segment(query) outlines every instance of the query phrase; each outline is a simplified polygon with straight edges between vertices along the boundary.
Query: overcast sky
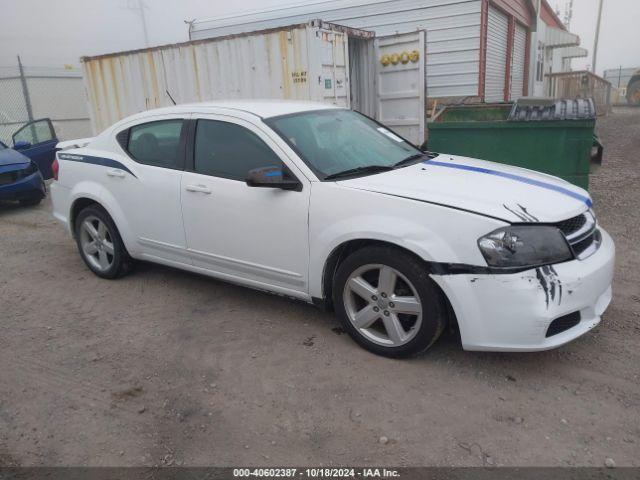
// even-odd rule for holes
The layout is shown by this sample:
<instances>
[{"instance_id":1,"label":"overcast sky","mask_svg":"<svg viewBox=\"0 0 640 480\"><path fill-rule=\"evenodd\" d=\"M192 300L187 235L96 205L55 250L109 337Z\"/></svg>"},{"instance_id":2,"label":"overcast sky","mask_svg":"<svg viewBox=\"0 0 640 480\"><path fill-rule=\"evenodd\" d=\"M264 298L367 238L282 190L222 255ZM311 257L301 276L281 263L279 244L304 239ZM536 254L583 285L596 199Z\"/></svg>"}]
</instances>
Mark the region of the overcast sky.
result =
<instances>
[{"instance_id":1,"label":"overcast sky","mask_svg":"<svg viewBox=\"0 0 640 480\"><path fill-rule=\"evenodd\" d=\"M66 64L79 65L78 57L145 47L140 14L135 9L138 0L0 0L3 21L0 31L0 66L15 65L16 55L20 54L25 65L62 67ZM295 3L291 0L145 0L149 42L151 46L188 40L185 19L206 18L278 5ZM615 68L621 65L628 67L640 67L640 29L637 24L640 17L640 0L604 0L604 11L601 30L597 69L600 74L604 68ZM598 0L574 0L574 13L570 30L581 37L583 46L592 52ZM591 57L574 60L574 69L579 69L591 64ZM564 4L569 0L549 0L552 7L559 6L564 12Z\"/></svg>"}]
</instances>

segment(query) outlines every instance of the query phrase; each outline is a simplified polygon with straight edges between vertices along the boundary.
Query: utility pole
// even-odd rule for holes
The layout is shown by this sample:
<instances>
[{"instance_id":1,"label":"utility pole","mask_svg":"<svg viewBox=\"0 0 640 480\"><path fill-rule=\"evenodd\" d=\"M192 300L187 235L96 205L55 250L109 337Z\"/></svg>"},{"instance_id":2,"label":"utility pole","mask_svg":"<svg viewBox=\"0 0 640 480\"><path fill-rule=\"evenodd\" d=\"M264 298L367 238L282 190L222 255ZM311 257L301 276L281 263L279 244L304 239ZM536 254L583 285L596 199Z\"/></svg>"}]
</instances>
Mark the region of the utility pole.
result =
<instances>
[{"instance_id":1,"label":"utility pole","mask_svg":"<svg viewBox=\"0 0 640 480\"><path fill-rule=\"evenodd\" d=\"M196 20L195 18L191 20L184 20L184 23L188 25L188 40L191 41L191 34L193 27L193 25Z\"/></svg>"},{"instance_id":2,"label":"utility pole","mask_svg":"<svg viewBox=\"0 0 640 480\"><path fill-rule=\"evenodd\" d=\"M149 47L149 43L147 27L146 20L145 11L146 6L142 0L138 0L139 9L141 17L145 42L146 47Z\"/></svg>"},{"instance_id":3,"label":"utility pole","mask_svg":"<svg viewBox=\"0 0 640 480\"><path fill-rule=\"evenodd\" d=\"M125 8L126 8L135 12L139 15L141 20L144 38L146 48L150 47L149 43L147 25L146 20L145 9L148 8L142 0L128 0Z\"/></svg>"},{"instance_id":4,"label":"utility pole","mask_svg":"<svg viewBox=\"0 0 640 480\"><path fill-rule=\"evenodd\" d=\"M33 115L32 108L29 91L23 67L20 56L18 54L17 58L19 70L19 74L21 85L23 92L23 96L25 104L28 120L30 122L34 121Z\"/></svg>"},{"instance_id":5,"label":"utility pole","mask_svg":"<svg viewBox=\"0 0 640 480\"><path fill-rule=\"evenodd\" d=\"M593 51L592 70L593 74L597 74L596 68L597 54L599 36L601 21L603 5L603 0L599 0L598 14L597 21L595 36Z\"/></svg>"},{"instance_id":6,"label":"utility pole","mask_svg":"<svg viewBox=\"0 0 640 480\"><path fill-rule=\"evenodd\" d=\"M570 0L569 2L565 4L565 10L564 15L563 22L567 29L568 31L570 28L570 24L572 19L573 13L573 0Z\"/></svg>"}]
</instances>

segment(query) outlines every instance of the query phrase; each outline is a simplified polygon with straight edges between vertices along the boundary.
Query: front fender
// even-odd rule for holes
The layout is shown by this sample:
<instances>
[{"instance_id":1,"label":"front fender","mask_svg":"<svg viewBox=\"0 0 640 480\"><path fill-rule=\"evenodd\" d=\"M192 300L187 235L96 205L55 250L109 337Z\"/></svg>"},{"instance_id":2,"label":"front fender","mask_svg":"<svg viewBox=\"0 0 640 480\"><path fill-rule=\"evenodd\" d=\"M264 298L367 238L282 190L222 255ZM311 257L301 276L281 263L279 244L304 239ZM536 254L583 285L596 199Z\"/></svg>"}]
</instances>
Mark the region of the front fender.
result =
<instances>
[{"instance_id":1,"label":"front fender","mask_svg":"<svg viewBox=\"0 0 640 480\"><path fill-rule=\"evenodd\" d=\"M332 252L346 242L354 240L375 240L393 244L412 252L427 262L459 263L482 266L486 264L477 246L477 239L506 223L495 219L438 205L361 190L351 189L325 183L317 184L313 186L310 210L310 252L309 287L311 296L321 298L323 293L322 285L325 266Z\"/></svg>"}]
</instances>

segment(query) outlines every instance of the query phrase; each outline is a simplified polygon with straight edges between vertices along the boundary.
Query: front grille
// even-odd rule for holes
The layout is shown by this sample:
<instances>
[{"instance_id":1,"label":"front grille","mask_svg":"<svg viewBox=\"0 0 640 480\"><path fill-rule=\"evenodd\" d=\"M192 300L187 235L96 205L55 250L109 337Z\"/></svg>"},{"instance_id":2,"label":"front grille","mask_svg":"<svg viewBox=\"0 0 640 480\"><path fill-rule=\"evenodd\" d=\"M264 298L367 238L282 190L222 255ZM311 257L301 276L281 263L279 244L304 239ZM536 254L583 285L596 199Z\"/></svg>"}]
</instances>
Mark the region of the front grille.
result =
<instances>
[{"instance_id":1,"label":"front grille","mask_svg":"<svg viewBox=\"0 0 640 480\"><path fill-rule=\"evenodd\" d=\"M0 174L0 185L5 185L13 183L16 181L16 172L6 172L8 173L4 173Z\"/></svg>"},{"instance_id":2,"label":"front grille","mask_svg":"<svg viewBox=\"0 0 640 480\"><path fill-rule=\"evenodd\" d=\"M578 231L586 224L587 218L585 214L582 214L575 217L553 224L557 227L567 236L569 236L574 233Z\"/></svg>"},{"instance_id":3,"label":"front grille","mask_svg":"<svg viewBox=\"0 0 640 480\"><path fill-rule=\"evenodd\" d=\"M595 252L599 246L601 239L600 233L596 227L596 221L594 215L589 211L575 217L553 224L563 232L574 253L575 257L582 259L586 258Z\"/></svg>"},{"instance_id":4,"label":"front grille","mask_svg":"<svg viewBox=\"0 0 640 480\"><path fill-rule=\"evenodd\" d=\"M574 312L567 315L557 318L551 322L547 330L546 335L547 338L556 335L572 328L579 324L581 319L580 312Z\"/></svg>"},{"instance_id":5,"label":"front grille","mask_svg":"<svg viewBox=\"0 0 640 480\"><path fill-rule=\"evenodd\" d=\"M592 234L574 244L571 245L574 252L576 256L580 256L594 241L595 231Z\"/></svg>"}]
</instances>

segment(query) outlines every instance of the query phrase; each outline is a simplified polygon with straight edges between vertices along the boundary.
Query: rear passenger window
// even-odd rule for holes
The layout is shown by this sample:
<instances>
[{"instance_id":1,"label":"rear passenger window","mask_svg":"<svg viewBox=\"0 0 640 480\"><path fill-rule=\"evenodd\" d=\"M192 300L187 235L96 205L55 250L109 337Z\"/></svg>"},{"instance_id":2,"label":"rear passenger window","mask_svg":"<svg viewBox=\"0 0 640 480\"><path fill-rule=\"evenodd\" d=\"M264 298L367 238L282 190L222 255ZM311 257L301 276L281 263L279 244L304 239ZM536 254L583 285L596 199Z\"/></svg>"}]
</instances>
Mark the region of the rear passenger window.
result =
<instances>
[{"instance_id":1,"label":"rear passenger window","mask_svg":"<svg viewBox=\"0 0 640 480\"><path fill-rule=\"evenodd\" d=\"M168 168L177 169L182 168L182 158L179 147L181 134L184 122L180 119L175 120L157 121L134 126L130 130L127 149L134 159L140 163Z\"/></svg>"},{"instance_id":2,"label":"rear passenger window","mask_svg":"<svg viewBox=\"0 0 640 480\"><path fill-rule=\"evenodd\" d=\"M194 170L198 173L242 181L246 179L248 171L255 168L273 166L282 166L282 161L259 137L247 129L236 124L219 121L207 120L198 120L196 129L194 163Z\"/></svg>"}]
</instances>

